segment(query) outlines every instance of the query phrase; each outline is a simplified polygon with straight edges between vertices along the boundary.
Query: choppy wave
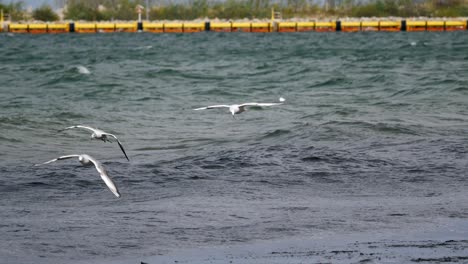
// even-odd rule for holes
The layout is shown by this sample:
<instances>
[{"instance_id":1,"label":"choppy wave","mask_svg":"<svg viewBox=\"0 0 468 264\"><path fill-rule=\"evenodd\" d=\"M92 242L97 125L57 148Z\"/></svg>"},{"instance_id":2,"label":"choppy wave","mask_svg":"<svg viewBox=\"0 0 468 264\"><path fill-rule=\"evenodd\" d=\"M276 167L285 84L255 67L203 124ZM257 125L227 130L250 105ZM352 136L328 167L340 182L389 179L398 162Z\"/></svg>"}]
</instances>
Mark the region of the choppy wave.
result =
<instances>
[{"instance_id":1,"label":"choppy wave","mask_svg":"<svg viewBox=\"0 0 468 264\"><path fill-rule=\"evenodd\" d=\"M350 34L170 34L26 35L2 38L2 61L0 79L0 179L1 205L0 248L9 248L8 256L18 258L15 252L30 252L37 264L56 258L64 261L131 254L151 255L185 247L193 248L293 236L313 236L320 232L347 232L401 227L433 217L466 217L465 198L459 193L466 193L467 69L467 36L465 32L437 34L433 32L384 34L364 33ZM70 153L88 153L102 162L122 192L122 199L114 199L94 168L83 168L77 161L37 167L31 165ZM199 112L191 109L213 104L276 101L281 95L288 100L283 105L242 113L236 120L223 110ZM115 134L122 142L132 162L125 162L117 145L90 139L88 133L56 133L57 129L76 124L92 125ZM387 221L397 210L399 219Z\"/></svg>"},{"instance_id":2,"label":"choppy wave","mask_svg":"<svg viewBox=\"0 0 468 264\"><path fill-rule=\"evenodd\" d=\"M76 66L77 71L81 74L85 74L86 75L91 74L91 71L86 67L82 65L77 65L79 66Z\"/></svg>"}]
</instances>

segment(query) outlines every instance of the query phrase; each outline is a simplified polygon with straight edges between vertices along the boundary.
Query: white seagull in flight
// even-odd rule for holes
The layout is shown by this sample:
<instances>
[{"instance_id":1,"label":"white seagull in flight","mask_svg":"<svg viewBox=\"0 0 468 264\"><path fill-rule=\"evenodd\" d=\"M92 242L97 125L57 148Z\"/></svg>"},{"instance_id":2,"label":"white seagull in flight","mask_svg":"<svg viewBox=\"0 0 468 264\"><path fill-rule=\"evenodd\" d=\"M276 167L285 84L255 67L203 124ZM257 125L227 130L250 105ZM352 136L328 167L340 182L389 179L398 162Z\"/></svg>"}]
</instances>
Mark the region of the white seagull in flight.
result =
<instances>
[{"instance_id":1,"label":"white seagull in flight","mask_svg":"<svg viewBox=\"0 0 468 264\"><path fill-rule=\"evenodd\" d=\"M113 137L117 142L120 148L128 161L129 161L129 159L121 143L115 135L108 133L102 130L86 126L78 125L74 126L71 126L61 130L59 132L69 129L77 128L81 128L86 129L92 131L91 137L94 139L99 139L105 142L113 142L107 137Z\"/></svg>"},{"instance_id":2,"label":"white seagull in flight","mask_svg":"<svg viewBox=\"0 0 468 264\"><path fill-rule=\"evenodd\" d=\"M254 103L256 102L250 103L239 104L229 105L215 105L204 107L193 109L196 110L202 110L218 108L228 108L234 118L234 114L239 114L245 111L246 111L246 107L255 106L259 107L266 106L271 106L280 105L284 103L285 99L281 97L279 99L280 103Z\"/></svg>"},{"instance_id":3,"label":"white seagull in flight","mask_svg":"<svg viewBox=\"0 0 468 264\"><path fill-rule=\"evenodd\" d=\"M76 155L78 154L74 154L72 155L61 156L59 157L51 160L40 164L35 164L35 166L38 166L54 162L58 160L68 159L78 157L79 160L82 165L91 165L91 162L95 167L96 169L99 173L102 179L110 190L111 190L113 194L119 198L121 196L116 186L112 180L109 177L106 171L100 162L95 159L92 157L86 154Z\"/></svg>"}]
</instances>

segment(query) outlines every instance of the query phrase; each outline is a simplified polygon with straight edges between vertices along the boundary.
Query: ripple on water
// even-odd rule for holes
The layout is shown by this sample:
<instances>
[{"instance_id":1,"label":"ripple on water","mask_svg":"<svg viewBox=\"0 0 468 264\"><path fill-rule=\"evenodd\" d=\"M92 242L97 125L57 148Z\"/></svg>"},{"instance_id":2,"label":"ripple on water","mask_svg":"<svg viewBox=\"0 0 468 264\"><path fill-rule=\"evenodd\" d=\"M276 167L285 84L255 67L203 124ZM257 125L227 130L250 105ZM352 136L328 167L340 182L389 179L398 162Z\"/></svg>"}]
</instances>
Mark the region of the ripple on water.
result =
<instances>
[{"instance_id":1,"label":"ripple on water","mask_svg":"<svg viewBox=\"0 0 468 264\"><path fill-rule=\"evenodd\" d=\"M467 54L468 34L431 32L382 34L377 32L343 34L306 32L295 34L254 34L205 32L198 34L168 34L18 35L1 35L2 58L0 80L0 193L1 243L9 246L0 254L15 263L26 262L18 252L25 252L37 263L98 259L122 255L145 256L173 250L299 236L317 236L317 230L337 234L399 228L409 230L409 223L421 223L421 219L436 219L466 216L466 150ZM113 197L95 169L83 167L76 161L37 167L31 165L68 153L89 153L102 161L122 193L121 200ZM117 146L89 140L89 136L77 131L76 140L69 140L70 134L55 134L56 129L75 124L87 124L108 129L121 139L132 162L126 162ZM276 100L283 95L288 102L280 107L249 112L235 120L222 110L199 113L191 109L210 105ZM89 73L81 73L77 66L85 66Z\"/></svg>"}]
</instances>

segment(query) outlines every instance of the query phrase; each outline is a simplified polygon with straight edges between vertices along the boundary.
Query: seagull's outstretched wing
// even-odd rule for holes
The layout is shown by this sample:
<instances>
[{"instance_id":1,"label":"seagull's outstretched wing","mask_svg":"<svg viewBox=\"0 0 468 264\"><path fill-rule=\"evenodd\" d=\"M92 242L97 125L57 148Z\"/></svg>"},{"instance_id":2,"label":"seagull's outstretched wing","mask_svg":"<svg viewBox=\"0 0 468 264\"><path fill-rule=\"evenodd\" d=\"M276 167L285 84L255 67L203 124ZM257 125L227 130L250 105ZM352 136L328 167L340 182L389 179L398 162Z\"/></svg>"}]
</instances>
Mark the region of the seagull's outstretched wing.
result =
<instances>
[{"instance_id":1,"label":"seagull's outstretched wing","mask_svg":"<svg viewBox=\"0 0 468 264\"><path fill-rule=\"evenodd\" d=\"M121 196L116 186L113 181L109 178L106 171L100 162L89 156L87 158L94 164L96 169L99 173L102 179L115 196L119 198Z\"/></svg>"},{"instance_id":2,"label":"seagull's outstretched wing","mask_svg":"<svg viewBox=\"0 0 468 264\"><path fill-rule=\"evenodd\" d=\"M246 103L239 105L239 107L252 106L256 106L260 107L265 106L270 106L281 105L284 103Z\"/></svg>"},{"instance_id":3,"label":"seagull's outstretched wing","mask_svg":"<svg viewBox=\"0 0 468 264\"><path fill-rule=\"evenodd\" d=\"M96 132L97 129L87 126L80 125L77 125L73 126L67 127L61 130L59 130L59 132L70 129L77 128L81 128L89 130L93 132Z\"/></svg>"},{"instance_id":4,"label":"seagull's outstretched wing","mask_svg":"<svg viewBox=\"0 0 468 264\"><path fill-rule=\"evenodd\" d=\"M38 166L48 164L54 162L58 160L68 159L71 158L78 157L81 155L74 154L72 155L68 155L59 157L55 159L50 160L46 162L38 164L33 165L35 166Z\"/></svg>"},{"instance_id":5,"label":"seagull's outstretched wing","mask_svg":"<svg viewBox=\"0 0 468 264\"><path fill-rule=\"evenodd\" d=\"M204 107L193 109L194 110L204 110L208 109L221 108L230 108L230 105L213 105L211 106Z\"/></svg>"},{"instance_id":6,"label":"seagull's outstretched wing","mask_svg":"<svg viewBox=\"0 0 468 264\"><path fill-rule=\"evenodd\" d=\"M106 133L106 135L110 136L117 140L117 142L120 148L128 161L129 161L129 159L123 147L123 146L116 136L112 134Z\"/></svg>"}]
</instances>

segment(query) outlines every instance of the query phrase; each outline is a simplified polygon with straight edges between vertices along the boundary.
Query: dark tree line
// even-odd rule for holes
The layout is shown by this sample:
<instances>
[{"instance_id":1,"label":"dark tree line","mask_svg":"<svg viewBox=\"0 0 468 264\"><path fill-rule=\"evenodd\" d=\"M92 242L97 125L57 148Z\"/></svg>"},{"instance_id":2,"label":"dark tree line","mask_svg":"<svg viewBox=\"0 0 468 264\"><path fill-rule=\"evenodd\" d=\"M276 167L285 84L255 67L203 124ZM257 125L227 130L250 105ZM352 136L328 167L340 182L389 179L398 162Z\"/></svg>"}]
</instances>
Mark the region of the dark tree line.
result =
<instances>
[{"instance_id":1,"label":"dark tree line","mask_svg":"<svg viewBox=\"0 0 468 264\"><path fill-rule=\"evenodd\" d=\"M18 2L14 3L10 2L9 4L4 4L3 1L0 1L0 10L3 10L3 13L7 15L12 19L10 20L23 20L27 19L27 17L24 11L24 5L22 2Z\"/></svg>"},{"instance_id":2,"label":"dark tree line","mask_svg":"<svg viewBox=\"0 0 468 264\"><path fill-rule=\"evenodd\" d=\"M150 20L190 20L202 18L237 19L247 18L251 19L256 18L262 19L270 18L272 8L282 14L282 18L303 17L325 17L329 16L348 17L385 17L389 16L408 17L417 16L440 17L455 17L468 16L468 0L462 0L366 0L333 0L334 5L318 5L316 0L283 0L279 1L265 0L226 0L222 1L208 0L189 0L184 3L176 3L170 2L162 5L159 1L149 1L150 5L149 16ZM66 0L67 8L64 12L64 18L71 20L103 21L116 20L137 20L136 5L145 6L146 0ZM23 2L5 4L0 0L0 9L9 14L12 20L26 20L30 18L45 21L56 21L58 17L50 6L44 5L36 9L30 14L25 13ZM145 18L145 11L142 18Z\"/></svg>"}]
</instances>

